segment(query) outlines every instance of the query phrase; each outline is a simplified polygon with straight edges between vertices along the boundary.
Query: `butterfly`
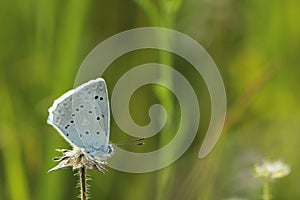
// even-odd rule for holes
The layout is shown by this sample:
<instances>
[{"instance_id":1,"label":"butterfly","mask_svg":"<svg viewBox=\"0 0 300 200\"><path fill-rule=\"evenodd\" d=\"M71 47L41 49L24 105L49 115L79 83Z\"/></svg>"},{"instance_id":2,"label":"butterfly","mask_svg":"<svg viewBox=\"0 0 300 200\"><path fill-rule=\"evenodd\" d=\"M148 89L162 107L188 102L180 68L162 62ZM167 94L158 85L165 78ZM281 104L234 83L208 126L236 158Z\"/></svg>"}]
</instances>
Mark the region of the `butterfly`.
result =
<instances>
[{"instance_id":1,"label":"butterfly","mask_svg":"<svg viewBox=\"0 0 300 200\"><path fill-rule=\"evenodd\" d=\"M62 157L53 159L61 162L56 166L48 171L51 171L67 167L73 167L74 170L81 167L85 167L103 172L107 171L103 166L106 162L107 158L112 156L114 153L114 147L109 143L110 125L110 111L107 87L104 79L100 78L88 81L74 89L67 92L57 99L49 109L49 115L47 123L53 126L60 134L73 148L73 150L57 150L63 153Z\"/></svg>"}]
</instances>

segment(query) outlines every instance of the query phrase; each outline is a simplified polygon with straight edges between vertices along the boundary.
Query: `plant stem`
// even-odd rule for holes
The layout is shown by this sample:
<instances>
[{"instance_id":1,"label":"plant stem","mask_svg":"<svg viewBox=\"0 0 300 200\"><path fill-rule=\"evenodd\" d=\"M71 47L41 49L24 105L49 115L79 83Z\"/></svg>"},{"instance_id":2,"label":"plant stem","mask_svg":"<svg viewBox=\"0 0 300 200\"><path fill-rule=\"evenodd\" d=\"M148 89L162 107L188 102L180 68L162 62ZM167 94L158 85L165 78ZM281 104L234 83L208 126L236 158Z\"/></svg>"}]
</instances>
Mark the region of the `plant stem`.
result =
<instances>
[{"instance_id":1,"label":"plant stem","mask_svg":"<svg viewBox=\"0 0 300 200\"><path fill-rule=\"evenodd\" d=\"M263 200L270 200L271 199L270 196L270 186L269 181L265 181L264 185L263 186Z\"/></svg>"},{"instance_id":2,"label":"plant stem","mask_svg":"<svg viewBox=\"0 0 300 200\"><path fill-rule=\"evenodd\" d=\"M81 195L81 200L86 200L87 196L86 198L86 169L85 167L81 167L79 171L80 181L80 189L81 193L80 197Z\"/></svg>"}]
</instances>

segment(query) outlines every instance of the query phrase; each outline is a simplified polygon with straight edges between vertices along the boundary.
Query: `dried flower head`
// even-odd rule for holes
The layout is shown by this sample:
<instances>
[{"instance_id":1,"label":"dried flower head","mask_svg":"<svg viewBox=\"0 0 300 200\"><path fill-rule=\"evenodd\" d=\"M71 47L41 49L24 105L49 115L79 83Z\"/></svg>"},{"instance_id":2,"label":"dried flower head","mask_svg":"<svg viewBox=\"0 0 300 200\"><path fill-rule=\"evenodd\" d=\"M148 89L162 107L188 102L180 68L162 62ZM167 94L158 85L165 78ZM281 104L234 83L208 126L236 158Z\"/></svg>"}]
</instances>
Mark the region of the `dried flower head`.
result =
<instances>
[{"instance_id":1,"label":"dried flower head","mask_svg":"<svg viewBox=\"0 0 300 200\"><path fill-rule=\"evenodd\" d=\"M104 173L105 172L107 171L104 167L103 165L107 164L103 161L99 160L93 160L88 157L84 154L80 148L75 148L72 150L68 150L64 149L56 150L64 155L61 157L54 158L54 160L60 162L58 165L48 171L49 172L63 168L70 167L72 167L73 170L85 167L85 168L97 170Z\"/></svg>"},{"instance_id":2,"label":"dried flower head","mask_svg":"<svg viewBox=\"0 0 300 200\"><path fill-rule=\"evenodd\" d=\"M254 176L257 177L267 179L276 179L281 178L288 175L290 172L291 171L289 166L284 163L284 162L280 160L278 161L273 162L269 161L264 161L259 165L255 165L254 170Z\"/></svg>"}]
</instances>

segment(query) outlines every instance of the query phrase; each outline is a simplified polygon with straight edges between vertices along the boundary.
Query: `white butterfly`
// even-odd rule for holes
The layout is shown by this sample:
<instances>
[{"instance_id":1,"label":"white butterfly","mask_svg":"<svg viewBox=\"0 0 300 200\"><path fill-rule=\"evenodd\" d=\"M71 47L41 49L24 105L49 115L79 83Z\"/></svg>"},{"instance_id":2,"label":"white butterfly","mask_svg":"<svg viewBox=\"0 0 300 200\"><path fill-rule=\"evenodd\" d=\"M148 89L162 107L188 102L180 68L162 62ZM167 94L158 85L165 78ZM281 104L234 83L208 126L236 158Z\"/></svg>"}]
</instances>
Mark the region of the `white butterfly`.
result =
<instances>
[{"instance_id":1,"label":"white butterfly","mask_svg":"<svg viewBox=\"0 0 300 200\"><path fill-rule=\"evenodd\" d=\"M73 167L73 169L85 167L98 170L103 172L106 170L102 165L106 163L107 158L113 155L114 151L113 145L109 144L110 124L110 112L108 94L105 79L99 78L85 83L74 89L69 91L56 100L51 108L49 108L49 117L47 122L51 125L61 134L64 139L72 145L73 150L58 150L63 153L63 157L54 159L61 162L55 167L50 170L51 171L65 167Z\"/></svg>"}]
</instances>

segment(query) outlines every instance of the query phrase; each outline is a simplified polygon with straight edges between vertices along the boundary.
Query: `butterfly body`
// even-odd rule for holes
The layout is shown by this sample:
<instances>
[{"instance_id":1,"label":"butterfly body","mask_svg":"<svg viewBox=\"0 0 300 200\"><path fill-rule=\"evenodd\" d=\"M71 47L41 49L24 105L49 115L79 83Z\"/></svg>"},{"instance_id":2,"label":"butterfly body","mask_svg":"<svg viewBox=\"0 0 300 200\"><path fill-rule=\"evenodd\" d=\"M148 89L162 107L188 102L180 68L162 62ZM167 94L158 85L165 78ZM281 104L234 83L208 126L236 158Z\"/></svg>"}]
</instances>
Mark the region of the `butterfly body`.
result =
<instances>
[{"instance_id":1,"label":"butterfly body","mask_svg":"<svg viewBox=\"0 0 300 200\"><path fill-rule=\"evenodd\" d=\"M74 89L67 92L59 98L55 100L53 106L49 108L49 116L47 122L55 128L68 143L75 148L80 150L87 158L89 160L93 162L104 163L108 157L112 156L114 152L113 145L109 144L110 124L110 112L108 94L105 79L99 78L83 84Z\"/></svg>"}]
</instances>

